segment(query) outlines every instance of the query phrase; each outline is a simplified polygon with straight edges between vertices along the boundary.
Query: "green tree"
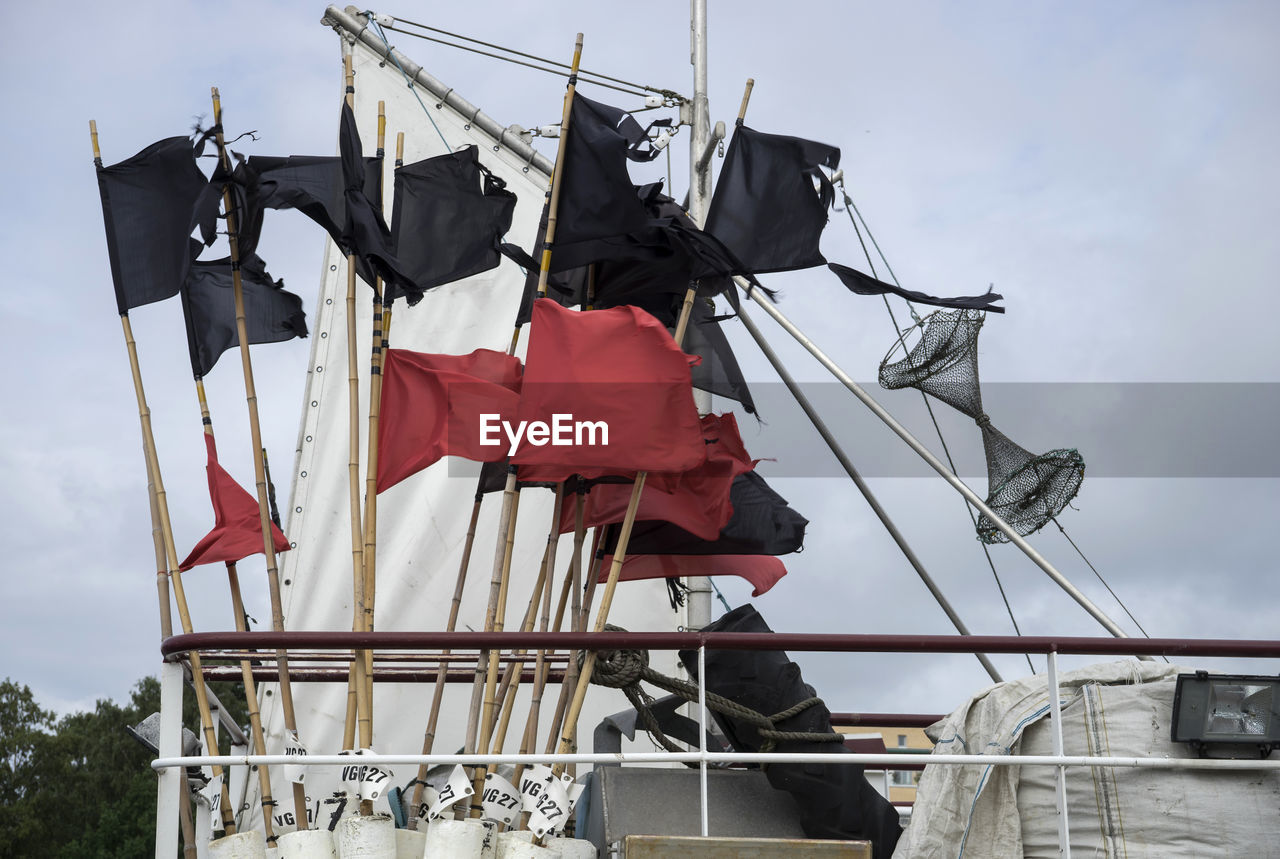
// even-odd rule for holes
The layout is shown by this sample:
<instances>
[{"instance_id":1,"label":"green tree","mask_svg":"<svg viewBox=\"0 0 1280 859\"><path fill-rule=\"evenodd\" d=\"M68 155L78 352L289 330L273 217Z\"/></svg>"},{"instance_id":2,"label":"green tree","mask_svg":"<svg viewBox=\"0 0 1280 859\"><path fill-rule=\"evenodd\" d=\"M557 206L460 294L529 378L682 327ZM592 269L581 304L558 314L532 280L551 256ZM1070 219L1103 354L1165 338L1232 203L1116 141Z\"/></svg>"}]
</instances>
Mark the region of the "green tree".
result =
<instances>
[{"instance_id":1,"label":"green tree","mask_svg":"<svg viewBox=\"0 0 1280 859\"><path fill-rule=\"evenodd\" d=\"M156 777L150 766L151 754L125 731L125 725L133 725L159 709L160 689L157 679L148 677L137 683L126 706L100 699L92 711L69 714L56 721L53 714L40 708L29 688L7 679L0 685L0 856L29 857L134 857L152 855L154 848ZM238 724L246 722L242 685L210 684ZM199 727L193 694L184 695L184 725ZM224 731L222 752L230 749Z\"/></svg>"}]
</instances>

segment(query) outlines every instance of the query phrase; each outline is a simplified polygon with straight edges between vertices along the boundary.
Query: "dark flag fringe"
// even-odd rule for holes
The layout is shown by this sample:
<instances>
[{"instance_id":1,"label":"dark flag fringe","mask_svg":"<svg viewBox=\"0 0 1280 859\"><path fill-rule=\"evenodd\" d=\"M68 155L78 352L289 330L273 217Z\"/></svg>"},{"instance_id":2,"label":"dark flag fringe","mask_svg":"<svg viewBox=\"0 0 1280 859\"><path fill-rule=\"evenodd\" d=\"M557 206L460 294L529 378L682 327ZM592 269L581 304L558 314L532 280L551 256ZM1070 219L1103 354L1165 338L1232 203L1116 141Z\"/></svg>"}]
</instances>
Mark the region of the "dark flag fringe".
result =
<instances>
[{"instance_id":1,"label":"dark flag fringe","mask_svg":"<svg viewBox=\"0 0 1280 859\"><path fill-rule=\"evenodd\" d=\"M505 189L505 183L482 166L479 161L477 145L400 167L396 171L392 230L394 251L406 273L422 291L497 267L500 240L511 225L517 195ZM402 293L394 285L387 290L388 302Z\"/></svg>"},{"instance_id":2,"label":"dark flag fringe","mask_svg":"<svg viewBox=\"0 0 1280 859\"><path fill-rule=\"evenodd\" d=\"M265 553L258 502L219 465L214 437L206 432L208 486L215 517L215 527L199 541L185 560L179 565L179 570L184 572L196 566L219 562L233 563L251 555ZM273 547L277 553L289 550L290 544L283 532L272 524Z\"/></svg>"},{"instance_id":3,"label":"dark flag fringe","mask_svg":"<svg viewBox=\"0 0 1280 859\"><path fill-rule=\"evenodd\" d=\"M733 134L707 216L705 230L717 238L753 273L784 271L817 266L826 262L819 249L819 240L834 199L834 188L822 168L834 171L839 165L840 149L801 138L759 132L740 124Z\"/></svg>"},{"instance_id":4,"label":"dark flag fringe","mask_svg":"<svg viewBox=\"0 0 1280 859\"><path fill-rule=\"evenodd\" d=\"M237 328L232 267L229 258L219 260L193 262L182 290L182 298L193 374L198 378L207 375L223 352L239 345ZM308 332L301 298L283 289L283 281L274 281L260 258L251 255L242 261L240 268L247 334L250 344L276 343L307 336Z\"/></svg>"},{"instance_id":5,"label":"dark flag fringe","mask_svg":"<svg viewBox=\"0 0 1280 859\"><path fill-rule=\"evenodd\" d=\"M777 294L759 284L741 262L715 237L697 228L679 205L661 191L661 182L634 189L650 218L641 230L566 246L556 241L548 283L548 296L564 306L590 306L600 309L625 305L640 306L671 327L675 324L676 309L691 283L697 282L699 295L709 297L724 293L733 305L737 302L729 277L741 274L772 298ZM544 247L539 240L532 255L513 245L505 245L502 252L526 270L526 284L517 323L527 324L538 281L536 259ZM588 303L589 267L594 264L594 294ZM539 233L545 232L546 216L545 207Z\"/></svg>"},{"instance_id":6,"label":"dark flag fringe","mask_svg":"<svg viewBox=\"0 0 1280 859\"><path fill-rule=\"evenodd\" d=\"M787 502L770 487L758 473L751 471L735 477L730 494L733 514L717 540L705 541L672 524L658 521L636 521L628 550L640 554L717 555L724 554L749 555L783 555L801 550L808 520L788 506ZM606 543L606 551L612 551L616 537Z\"/></svg>"},{"instance_id":7,"label":"dark flag fringe","mask_svg":"<svg viewBox=\"0 0 1280 859\"><path fill-rule=\"evenodd\" d=\"M939 307L977 310L1004 313L1006 308L994 304L1004 297L990 290L982 295L941 298L905 289L879 280L849 267L836 263L828 263L828 267L852 293L863 295L872 295L893 294L912 302Z\"/></svg>"},{"instance_id":8,"label":"dark flag fringe","mask_svg":"<svg viewBox=\"0 0 1280 859\"><path fill-rule=\"evenodd\" d=\"M209 182L196 164L192 142L187 137L170 137L154 143L127 160L97 170L110 263L119 313L124 316L128 310L178 295L191 261L199 252L200 242L190 237L195 221L196 203Z\"/></svg>"}]
</instances>

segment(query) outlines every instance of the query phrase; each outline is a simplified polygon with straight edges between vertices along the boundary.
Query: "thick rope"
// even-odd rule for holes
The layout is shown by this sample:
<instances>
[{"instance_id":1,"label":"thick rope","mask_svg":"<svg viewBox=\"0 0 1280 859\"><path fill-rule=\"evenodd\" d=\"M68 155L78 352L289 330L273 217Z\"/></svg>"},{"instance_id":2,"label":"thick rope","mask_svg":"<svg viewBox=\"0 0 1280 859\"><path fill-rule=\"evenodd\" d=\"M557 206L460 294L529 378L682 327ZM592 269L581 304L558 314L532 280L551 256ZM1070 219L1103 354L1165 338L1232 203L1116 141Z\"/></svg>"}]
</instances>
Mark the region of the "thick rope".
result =
<instances>
[{"instance_id":1,"label":"thick rope","mask_svg":"<svg viewBox=\"0 0 1280 859\"><path fill-rule=\"evenodd\" d=\"M649 707L652 700L639 686L644 681L693 703L699 701L699 688L697 684L662 674L651 668L647 650L599 650L591 682L602 686L621 689L635 708L648 733L668 751L684 751L663 733ZM706 707L715 712L734 717L753 726L764 740L759 751L766 753L773 751L778 743L786 741L815 742L844 742L844 735L836 732L803 732L779 730L776 726L813 706L823 704L822 699L816 696L803 700L776 714L766 715L713 692L705 691ZM625 631L616 626L605 625L608 631ZM579 653L580 665L585 653Z\"/></svg>"}]
</instances>

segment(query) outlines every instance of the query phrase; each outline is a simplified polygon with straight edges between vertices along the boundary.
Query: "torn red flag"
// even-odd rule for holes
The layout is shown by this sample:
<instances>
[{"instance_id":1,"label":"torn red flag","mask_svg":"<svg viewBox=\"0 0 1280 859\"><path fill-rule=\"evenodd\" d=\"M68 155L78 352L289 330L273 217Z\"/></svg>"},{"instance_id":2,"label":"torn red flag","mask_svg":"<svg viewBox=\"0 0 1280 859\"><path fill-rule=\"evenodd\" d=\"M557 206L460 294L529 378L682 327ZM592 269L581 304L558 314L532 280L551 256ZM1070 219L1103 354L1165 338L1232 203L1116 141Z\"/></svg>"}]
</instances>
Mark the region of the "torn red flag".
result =
<instances>
[{"instance_id":1,"label":"torn red flag","mask_svg":"<svg viewBox=\"0 0 1280 859\"><path fill-rule=\"evenodd\" d=\"M523 370L518 359L501 352L481 348L467 355L428 354L392 348L385 353L379 434L378 489L379 493L448 455L482 462L499 461L507 456L511 442L502 430L516 413Z\"/></svg>"},{"instance_id":2,"label":"torn red flag","mask_svg":"<svg viewBox=\"0 0 1280 859\"><path fill-rule=\"evenodd\" d=\"M642 493L636 521L656 520L672 523L703 540L716 540L730 520L733 510L729 494L735 477L753 469L756 463L746 451L739 433L736 419L732 414L718 415L710 414L701 418L700 423L705 446L706 459L695 468L678 474L658 473L651 475ZM585 525L592 527L623 521L632 490L632 484L596 484L591 489L586 510ZM567 503L562 506L561 533L574 531L575 505Z\"/></svg>"},{"instance_id":3,"label":"torn red flag","mask_svg":"<svg viewBox=\"0 0 1280 859\"><path fill-rule=\"evenodd\" d=\"M673 578L734 575L746 580L753 585L752 597L757 597L769 591L787 572L784 563L777 557L761 555L629 555L624 559L619 581L629 581L660 578ZM598 582L607 581L613 557L607 554L601 564Z\"/></svg>"},{"instance_id":4,"label":"torn red flag","mask_svg":"<svg viewBox=\"0 0 1280 859\"><path fill-rule=\"evenodd\" d=\"M179 565L179 571L186 571L196 566L219 562L235 562L254 554L265 553L258 501L240 486L219 464L214 437L206 432L205 439L207 450L207 472L210 495L215 515L215 527L198 542L186 559ZM290 548L290 543L280 529L271 524L275 552L284 552Z\"/></svg>"},{"instance_id":5,"label":"torn red flag","mask_svg":"<svg viewBox=\"0 0 1280 859\"><path fill-rule=\"evenodd\" d=\"M539 299L533 308L528 352L515 429L513 464L556 467L538 470L541 479L559 479L597 469L613 471L685 472L700 464L705 456L698 415L693 400L688 356L682 352L664 326L650 314L631 305L583 313L565 309L550 299Z\"/></svg>"}]
</instances>

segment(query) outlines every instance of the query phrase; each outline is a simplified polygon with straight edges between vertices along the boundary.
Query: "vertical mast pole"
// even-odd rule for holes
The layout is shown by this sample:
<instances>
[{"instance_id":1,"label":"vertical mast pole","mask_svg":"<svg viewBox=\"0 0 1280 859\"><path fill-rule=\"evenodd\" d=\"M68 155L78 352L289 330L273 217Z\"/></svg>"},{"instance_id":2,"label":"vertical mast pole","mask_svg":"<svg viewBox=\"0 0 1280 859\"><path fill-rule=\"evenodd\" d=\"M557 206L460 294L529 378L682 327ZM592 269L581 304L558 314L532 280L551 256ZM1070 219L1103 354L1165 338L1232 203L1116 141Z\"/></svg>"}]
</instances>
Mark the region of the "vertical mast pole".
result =
<instances>
[{"instance_id":1,"label":"vertical mast pole","mask_svg":"<svg viewBox=\"0 0 1280 859\"><path fill-rule=\"evenodd\" d=\"M704 225L711 192L710 162L699 168L698 162L710 139L707 48L707 0L690 0L690 35L691 63L693 67L693 92L689 156L690 162L689 215L700 229ZM705 577L690 577L687 582L689 592L686 604L686 628L699 629L711 622L711 593L710 580ZM710 396L695 390L695 402L700 413L710 412Z\"/></svg>"}]
</instances>

